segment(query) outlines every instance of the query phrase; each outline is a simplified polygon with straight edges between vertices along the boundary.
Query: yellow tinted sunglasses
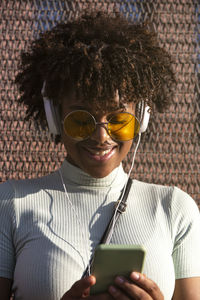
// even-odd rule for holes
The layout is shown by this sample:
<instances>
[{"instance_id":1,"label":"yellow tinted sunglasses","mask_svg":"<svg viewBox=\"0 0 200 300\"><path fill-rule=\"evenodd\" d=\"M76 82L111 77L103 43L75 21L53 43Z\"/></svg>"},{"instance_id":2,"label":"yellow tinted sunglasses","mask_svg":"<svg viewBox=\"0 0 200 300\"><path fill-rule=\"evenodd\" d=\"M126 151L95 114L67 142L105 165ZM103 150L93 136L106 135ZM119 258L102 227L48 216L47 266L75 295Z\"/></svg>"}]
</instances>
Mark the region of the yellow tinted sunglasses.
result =
<instances>
[{"instance_id":1,"label":"yellow tinted sunglasses","mask_svg":"<svg viewBox=\"0 0 200 300\"><path fill-rule=\"evenodd\" d=\"M116 141L126 141L131 140L135 138L139 132L140 126L139 122L135 116L130 113L126 112L121 112L113 114L108 120L108 122L96 122L95 117L88 112L83 110L75 110L66 115L64 119L63 125L65 134L75 140L80 141L87 139L93 134L96 129L98 125L104 127L111 138Z\"/></svg>"}]
</instances>

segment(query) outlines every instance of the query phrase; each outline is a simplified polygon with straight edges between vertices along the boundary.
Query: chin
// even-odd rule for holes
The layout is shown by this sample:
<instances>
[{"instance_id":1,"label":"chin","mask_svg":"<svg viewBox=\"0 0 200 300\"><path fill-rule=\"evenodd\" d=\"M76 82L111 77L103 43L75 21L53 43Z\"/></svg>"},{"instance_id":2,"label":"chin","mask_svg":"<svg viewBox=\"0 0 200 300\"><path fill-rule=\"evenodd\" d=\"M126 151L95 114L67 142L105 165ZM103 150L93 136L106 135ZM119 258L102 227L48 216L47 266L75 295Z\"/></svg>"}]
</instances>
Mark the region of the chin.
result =
<instances>
[{"instance_id":1,"label":"chin","mask_svg":"<svg viewBox=\"0 0 200 300\"><path fill-rule=\"evenodd\" d=\"M93 168L92 170L90 169L85 169L83 170L91 176L95 178L103 178L109 175L117 166L112 168L101 170L101 168L96 168L98 169Z\"/></svg>"},{"instance_id":2,"label":"chin","mask_svg":"<svg viewBox=\"0 0 200 300\"><path fill-rule=\"evenodd\" d=\"M103 164L93 165L85 165L83 161L79 161L79 163L75 163L75 161L68 156L67 159L69 162L82 170L86 173L95 178L103 178L109 175L115 168L119 166L119 164L113 165L112 163L108 164L107 165L102 163Z\"/></svg>"}]
</instances>

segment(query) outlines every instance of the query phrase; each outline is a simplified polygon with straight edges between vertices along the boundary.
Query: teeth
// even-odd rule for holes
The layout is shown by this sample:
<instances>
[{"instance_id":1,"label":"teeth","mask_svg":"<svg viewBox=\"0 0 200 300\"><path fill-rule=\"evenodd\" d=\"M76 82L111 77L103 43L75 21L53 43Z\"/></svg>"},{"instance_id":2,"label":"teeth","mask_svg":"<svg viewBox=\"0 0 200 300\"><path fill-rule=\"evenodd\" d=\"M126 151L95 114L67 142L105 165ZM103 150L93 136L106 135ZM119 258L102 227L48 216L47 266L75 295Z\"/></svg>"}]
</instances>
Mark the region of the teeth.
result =
<instances>
[{"instance_id":1,"label":"teeth","mask_svg":"<svg viewBox=\"0 0 200 300\"><path fill-rule=\"evenodd\" d=\"M100 156L103 156L107 154L112 150L110 149L103 151L89 151L93 153L92 154Z\"/></svg>"}]
</instances>

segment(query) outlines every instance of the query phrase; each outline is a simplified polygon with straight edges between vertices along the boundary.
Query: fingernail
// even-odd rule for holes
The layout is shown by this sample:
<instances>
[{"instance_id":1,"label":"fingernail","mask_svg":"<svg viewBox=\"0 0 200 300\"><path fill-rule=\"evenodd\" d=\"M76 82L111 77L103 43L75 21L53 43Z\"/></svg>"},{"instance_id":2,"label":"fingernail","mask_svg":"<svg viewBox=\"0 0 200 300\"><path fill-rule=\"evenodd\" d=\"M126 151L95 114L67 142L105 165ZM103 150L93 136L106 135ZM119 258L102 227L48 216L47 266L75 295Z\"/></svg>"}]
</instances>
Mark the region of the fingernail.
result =
<instances>
[{"instance_id":1,"label":"fingernail","mask_svg":"<svg viewBox=\"0 0 200 300\"><path fill-rule=\"evenodd\" d=\"M116 288L114 286L110 286L109 288L109 292L112 293L116 293Z\"/></svg>"},{"instance_id":2,"label":"fingernail","mask_svg":"<svg viewBox=\"0 0 200 300\"><path fill-rule=\"evenodd\" d=\"M96 282L96 278L92 275L91 274L88 278L89 281L93 286Z\"/></svg>"},{"instance_id":3,"label":"fingernail","mask_svg":"<svg viewBox=\"0 0 200 300\"><path fill-rule=\"evenodd\" d=\"M140 276L137 272L132 272L131 274L131 278L134 280L139 280Z\"/></svg>"},{"instance_id":4,"label":"fingernail","mask_svg":"<svg viewBox=\"0 0 200 300\"><path fill-rule=\"evenodd\" d=\"M125 281L123 277L118 276L117 278L116 276L116 283L122 284L123 282L124 284L124 280Z\"/></svg>"}]
</instances>

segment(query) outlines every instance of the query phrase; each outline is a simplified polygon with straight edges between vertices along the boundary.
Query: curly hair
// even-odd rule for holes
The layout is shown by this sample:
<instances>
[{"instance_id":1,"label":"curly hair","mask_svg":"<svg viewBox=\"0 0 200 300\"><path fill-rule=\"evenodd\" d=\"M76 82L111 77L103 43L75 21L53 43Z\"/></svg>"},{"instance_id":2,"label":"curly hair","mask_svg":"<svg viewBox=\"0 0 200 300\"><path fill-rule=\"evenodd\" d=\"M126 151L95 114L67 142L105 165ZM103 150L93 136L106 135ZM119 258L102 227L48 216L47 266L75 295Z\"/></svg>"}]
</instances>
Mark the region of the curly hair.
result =
<instances>
[{"instance_id":1,"label":"curly hair","mask_svg":"<svg viewBox=\"0 0 200 300\"><path fill-rule=\"evenodd\" d=\"M136 24L119 15L112 16L103 12L94 12L89 14L84 14L80 17L67 23L62 23L57 25L52 29L46 32L42 33L38 39L32 42L28 50L22 53L21 58L20 70L16 78L16 83L18 84L20 92L20 101L27 105L27 117L33 116L34 118L45 119L42 96L41 91L44 81L46 81L46 94L57 106L61 101L62 97L73 86L77 94L85 101L105 105L114 98L117 89L119 94L121 103L145 101L151 108L156 107L159 112L162 112L170 103L172 99L173 87L176 81L172 66L172 59L168 52L161 48L154 30L149 30L149 24Z\"/></svg>"}]
</instances>

